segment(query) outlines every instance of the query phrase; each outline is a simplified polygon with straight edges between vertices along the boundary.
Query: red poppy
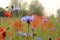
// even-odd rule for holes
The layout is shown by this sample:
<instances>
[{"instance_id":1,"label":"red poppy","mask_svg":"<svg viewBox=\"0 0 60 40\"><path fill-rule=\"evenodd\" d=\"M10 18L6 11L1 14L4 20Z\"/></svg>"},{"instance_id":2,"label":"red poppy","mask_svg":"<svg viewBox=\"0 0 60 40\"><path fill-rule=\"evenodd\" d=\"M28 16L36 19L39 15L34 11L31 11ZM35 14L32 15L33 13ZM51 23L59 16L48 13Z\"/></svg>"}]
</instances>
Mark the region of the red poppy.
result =
<instances>
[{"instance_id":1,"label":"red poppy","mask_svg":"<svg viewBox=\"0 0 60 40\"><path fill-rule=\"evenodd\" d=\"M12 16L10 12L6 11L8 12L5 12L5 16L7 17L11 17Z\"/></svg>"},{"instance_id":2,"label":"red poppy","mask_svg":"<svg viewBox=\"0 0 60 40\"><path fill-rule=\"evenodd\" d=\"M35 28L38 28L39 25L37 24L33 24L34 29Z\"/></svg>"},{"instance_id":3,"label":"red poppy","mask_svg":"<svg viewBox=\"0 0 60 40\"><path fill-rule=\"evenodd\" d=\"M35 19L35 20L31 22L32 26L35 28L37 28L41 23L41 21L37 19Z\"/></svg>"},{"instance_id":4,"label":"red poppy","mask_svg":"<svg viewBox=\"0 0 60 40\"><path fill-rule=\"evenodd\" d=\"M5 30L2 34L2 38L4 38L4 40L6 36L6 32Z\"/></svg>"},{"instance_id":5,"label":"red poppy","mask_svg":"<svg viewBox=\"0 0 60 40\"><path fill-rule=\"evenodd\" d=\"M20 27L20 31L23 31L24 29L24 27Z\"/></svg>"},{"instance_id":6,"label":"red poppy","mask_svg":"<svg viewBox=\"0 0 60 40\"><path fill-rule=\"evenodd\" d=\"M44 16L37 16L37 14L34 14L34 18L36 18L31 22L32 26L34 26L36 28L42 24L43 22ZM44 26L44 30L46 27L47 25L48 27L48 23L47 22L43 24ZM46 16L46 18L47 18L47 17Z\"/></svg>"},{"instance_id":7,"label":"red poppy","mask_svg":"<svg viewBox=\"0 0 60 40\"><path fill-rule=\"evenodd\" d=\"M4 28L0 27L0 30L1 34L0 35L2 36L0 36L2 40L4 40L6 36L6 32Z\"/></svg>"},{"instance_id":8,"label":"red poppy","mask_svg":"<svg viewBox=\"0 0 60 40\"><path fill-rule=\"evenodd\" d=\"M36 18L39 16L35 13L34 16Z\"/></svg>"},{"instance_id":9,"label":"red poppy","mask_svg":"<svg viewBox=\"0 0 60 40\"><path fill-rule=\"evenodd\" d=\"M44 18L44 16L39 16L39 18L40 20Z\"/></svg>"},{"instance_id":10,"label":"red poppy","mask_svg":"<svg viewBox=\"0 0 60 40\"><path fill-rule=\"evenodd\" d=\"M41 22L46 21L47 23L48 17L40 16L39 16L39 19Z\"/></svg>"},{"instance_id":11,"label":"red poppy","mask_svg":"<svg viewBox=\"0 0 60 40\"><path fill-rule=\"evenodd\" d=\"M57 39L60 40L60 37Z\"/></svg>"},{"instance_id":12,"label":"red poppy","mask_svg":"<svg viewBox=\"0 0 60 40\"><path fill-rule=\"evenodd\" d=\"M35 16L37 16L36 12L34 15Z\"/></svg>"},{"instance_id":13,"label":"red poppy","mask_svg":"<svg viewBox=\"0 0 60 40\"><path fill-rule=\"evenodd\" d=\"M5 30L1 25L0 28L0 32L5 31Z\"/></svg>"},{"instance_id":14,"label":"red poppy","mask_svg":"<svg viewBox=\"0 0 60 40\"><path fill-rule=\"evenodd\" d=\"M19 22L15 22L14 25L15 29L16 28L19 26Z\"/></svg>"}]
</instances>

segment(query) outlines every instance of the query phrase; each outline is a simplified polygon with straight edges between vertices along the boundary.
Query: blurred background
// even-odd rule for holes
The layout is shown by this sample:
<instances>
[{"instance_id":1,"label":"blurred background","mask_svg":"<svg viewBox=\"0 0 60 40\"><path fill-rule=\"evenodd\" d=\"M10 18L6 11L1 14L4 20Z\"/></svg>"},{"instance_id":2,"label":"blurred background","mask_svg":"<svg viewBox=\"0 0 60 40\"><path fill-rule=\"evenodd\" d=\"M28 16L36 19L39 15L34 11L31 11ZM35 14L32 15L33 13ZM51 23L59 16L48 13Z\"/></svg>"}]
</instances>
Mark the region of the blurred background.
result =
<instances>
[{"instance_id":1,"label":"blurred background","mask_svg":"<svg viewBox=\"0 0 60 40\"><path fill-rule=\"evenodd\" d=\"M20 8L20 13L22 10L25 10L22 12L23 16L25 13L24 12L28 11L31 14L31 13L34 13L32 10L34 10L34 11L37 10L39 15L40 14L43 13L44 15L46 15L46 16L51 16L51 15L54 15L56 17L58 16L58 13L57 13L60 8L60 5L59 4L60 4L60 0L18 0L16 1L16 0L2 0L0 1L0 9L2 8L2 9L5 9L6 10L6 7L8 7L8 10L12 11L12 5L13 7L17 6L18 7ZM0 12L3 10L0 10ZM40 13L40 12L42 12ZM0 14L1 14L1 13ZM24 13L24 14L23 13Z\"/></svg>"},{"instance_id":2,"label":"blurred background","mask_svg":"<svg viewBox=\"0 0 60 40\"><path fill-rule=\"evenodd\" d=\"M29 29L29 33L36 33L33 35L36 35L29 38L28 39L34 40L32 39L37 40L40 38L42 38L44 40L48 40L48 36L49 37L53 38L53 40L57 40L58 38L59 36L60 38L60 0L0 0L0 27L2 27L6 29L8 28L9 30L6 31L7 35L6 36L6 40L18 40L22 39L23 40L27 40L27 38L25 37L27 34L27 33ZM28 19L29 16L32 20L34 17L34 19L29 26L30 26L28 29L28 26L27 22L24 22L27 21L27 20L25 20L26 18L23 17L26 17L27 15L27 19ZM24 34L23 37L19 34L17 33L21 33ZM21 22L21 20L22 18L23 22ZM28 23L30 23L29 20L30 21L29 19L28 21Z\"/></svg>"}]
</instances>

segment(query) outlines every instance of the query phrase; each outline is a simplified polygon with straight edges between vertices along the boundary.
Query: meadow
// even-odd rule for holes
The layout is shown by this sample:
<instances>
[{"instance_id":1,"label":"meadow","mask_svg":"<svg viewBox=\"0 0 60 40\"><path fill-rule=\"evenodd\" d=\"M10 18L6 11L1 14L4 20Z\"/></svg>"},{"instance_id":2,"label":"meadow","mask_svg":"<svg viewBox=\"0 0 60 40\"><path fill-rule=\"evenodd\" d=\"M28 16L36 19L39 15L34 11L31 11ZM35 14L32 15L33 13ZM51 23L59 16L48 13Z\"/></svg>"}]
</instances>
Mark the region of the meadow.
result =
<instances>
[{"instance_id":1,"label":"meadow","mask_svg":"<svg viewBox=\"0 0 60 40\"><path fill-rule=\"evenodd\" d=\"M0 26L4 27L6 29L9 28L9 30L6 30L6 37L5 40L27 40L27 37L24 36L24 37L18 34L17 32L21 32L22 31L22 32L27 34L28 33L28 26L27 26L27 23L24 22L22 25L24 27L21 29L18 28L17 30L15 29L14 24L15 22L20 22L20 18L12 17L12 18L8 18L8 17L2 17L0 18ZM40 26L34 29L34 33L36 34L35 36L29 36L29 39L28 40L36 40L36 38L42 38L42 40L48 40L49 37L51 37L53 40L57 40L60 35L60 21L59 21L60 19L59 18L54 18L52 19L52 18L49 18L49 22L52 24L53 24L54 27L56 30L51 30L48 28L46 30L41 29L44 27L41 25ZM31 24L29 25L29 33L33 33ZM20 25L20 24L19 24ZM20 26L19 27L20 27Z\"/></svg>"}]
</instances>

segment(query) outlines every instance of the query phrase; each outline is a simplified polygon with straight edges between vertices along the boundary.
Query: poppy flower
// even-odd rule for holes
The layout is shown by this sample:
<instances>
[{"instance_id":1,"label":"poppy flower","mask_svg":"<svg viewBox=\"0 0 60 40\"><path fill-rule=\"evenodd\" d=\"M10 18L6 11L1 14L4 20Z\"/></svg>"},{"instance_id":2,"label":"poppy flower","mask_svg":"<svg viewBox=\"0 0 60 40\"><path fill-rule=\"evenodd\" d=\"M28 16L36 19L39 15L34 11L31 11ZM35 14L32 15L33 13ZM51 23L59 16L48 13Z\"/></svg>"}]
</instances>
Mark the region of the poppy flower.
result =
<instances>
[{"instance_id":1,"label":"poppy flower","mask_svg":"<svg viewBox=\"0 0 60 40\"><path fill-rule=\"evenodd\" d=\"M60 40L60 37L57 39Z\"/></svg>"},{"instance_id":2,"label":"poppy flower","mask_svg":"<svg viewBox=\"0 0 60 40\"><path fill-rule=\"evenodd\" d=\"M40 25L37 24L33 24L33 27L36 28Z\"/></svg>"},{"instance_id":3,"label":"poppy flower","mask_svg":"<svg viewBox=\"0 0 60 40\"><path fill-rule=\"evenodd\" d=\"M39 15L39 20L44 23L48 21L48 17L40 16Z\"/></svg>"},{"instance_id":4,"label":"poppy flower","mask_svg":"<svg viewBox=\"0 0 60 40\"><path fill-rule=\"evenodd\" d=\"M34 28L38 28L36 27L40 26L41 23L42 22L37 19L36 19L32 21L31 24Z\"/></svg>"},{"instance_id":5,"label":"poppy flower","mask_svg":"<svg viewBox=\"0 0 60 40\"><path fill-rule=\"evenodd\" d=\"M35 14L33 14L36 19L38 16L36 12Z\"/></svg>"},{"instance_id":6,"label":"poppy flower","mask_svg":"<svg viewBox=\"0 0 60 40\"><path fill-rule=\"evenodd\" d=\"M0 32L4 31L4 30L1 26L0 28Z\"/></svg>"},{"instance_id":7,"label":"poppy flower","mask_svg":"<svg viewBox=\"0 0 60 40\"><path fill-rule=\"evenodd\" d=\"M12 16L10 12L6 11L4 15L7 17L11 17Z\"/></svg>"},{"instance_id":8,"label":"poppy flower","mask_svg":"<svg viewBox=\"0 0 60 40\"><path fill-rule=\"evenodd\" d=\"M35 27L35 28L41 25L41 24L45 25L42 23L47 21L45 17L44 19L44 16L38 16L38 18L33 20L34 21L30 23ZM46 24L46 23L45 22L45 24Z\"/></svg>"},{"instance_id":9,"label":"poppy flower","mask_svg":"<svg viewBox=\"0 0 60 40\"><path fill-rule=\"evenodd\" d=\"M15 28L18 28L19 24L19 22L15 22L14 25Z\"/></svg>"},{"instance_id":10,"label":"poppy flower","mask_svg":"<svg viewBox=\"0 0 60 40\"><path fill-rule=\"evenodd\" d=\"M31 25L32 25L38 22L35 18L32 22L31 20Z\"/></svg>"},{"instance_id":11,"label":"poppy flower","mask_svg":"<svg viewBox=\"0 0 60 40\"><path fill-rule=\"evenodd\" d=\"M35 23L32 24L33 28L37 28L39 26Z\"/></svg>"},{"instance_id":12,"label":"poppy flower","mask_svg":"<svg viewBox=\"0 0 60 40\"><path fill-rule=\"evenodd\" d=\"M43 16L39 16L39 19L43 19L45 17Z\"/></svg>"},{"instance_id":13,"label":"poppy flower","mask_svg":"<svg viewBox=\"0 0 60 40\"><path fill-rule=\"evenodd\" d=\"M1 25L0 28L0 32L4 32L5 30Z\"/></svg>"},{"instance_id":14,"label":"poppy flower","mask_svg":"<svg viewBox=\"0 0 60 40\"><path fill-rule=\"evenodd\" d=\"M6 32L5 30L2 34L2 38L5 38L6 36Z\"/></svg>"},{"instance_id":15,"label":"poppy flower","mask_svg":"<svg viewBox=\"0 0 60 40\"><path fill-rule=\"evenodd\" d=\"M1 37L2 40L4 40L6 36L6 32L4 28L2 27L0 27Z\"/></svg>"},{"instance_id":16,"label":"poppy flower","mask_svg":"<svg viewBox=\"0 0 60 40\"><path fill-rule=\"evenodd\" d=\"M20 31L23 31L24 29L24 27L20 27Z\"/></svg>"}]
</instances>

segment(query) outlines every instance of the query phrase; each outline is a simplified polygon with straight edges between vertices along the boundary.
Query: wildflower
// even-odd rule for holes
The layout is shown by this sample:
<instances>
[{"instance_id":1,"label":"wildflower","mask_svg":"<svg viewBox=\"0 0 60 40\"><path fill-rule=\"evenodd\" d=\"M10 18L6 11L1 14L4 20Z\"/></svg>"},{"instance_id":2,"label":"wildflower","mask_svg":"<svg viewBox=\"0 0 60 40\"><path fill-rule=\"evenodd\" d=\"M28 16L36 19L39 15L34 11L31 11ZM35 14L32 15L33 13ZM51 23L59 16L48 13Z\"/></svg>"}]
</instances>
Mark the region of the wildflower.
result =
<instances>
[{"instance_id":1,"label":"wildflower","mask_svg":"<svg viewBox=\"0 0 60 40\"><path fill-rule=\"evenodd\" d=\"M24 29L24 27L20 27L20 31L23 31Z\"/></svg>"},{"instance_id":2,"label":"wildflower","mask_svg":"<svg viewBox=\"0 0 60 40\"><path fill-rule=\"evenodd\" d=\"M13 10L15 12L19 12L20 10L20 8L18 7L14 7Z\"/></svg>"},{"instance_id":3,"label":"wildflower","mask_svg":"<svg viewBox=\"0 0 60 40\"><path fill-rule=\"evenodd\" d=\"M1 34L1 39L4 40L6 36L6 30L2 27L0 27L0 32L1 32L0 36Z\"/></svg>"},{"instance_id":4,"label":"wildflower","mask_svg":"<svg viewBox=\"0 0 60 40\"><path fill-rule=\"evenodd\" d=\"M26 33L22 33L21 31L17 33L23 37L26 37L28 35Z\"/></svg>"},{"instance_id":5,"label":"wildflower","mask_svg":"<svg viewBox=\"0 0 60 40\"><path fill-rule=\"evenodd\" d=\"M10 12L7 11L7 13L6 11L4 15L7 17L11 17L12 16Z\"/></svg>"},{"instance_id":6,"label":"wildflower","mask_svg":"<svg viewBox=\"0 0 60 40\"><path fill-rule=\"evenodd\" d=\"M14 25L15 28L18 28L19 24L19 22L15 22Z\"/></svg>"},{"instance_id":7,"label":"wildflower","mask_svg":"<svg viewBox=\"0 0 60 40\"><path fill-rule=\"evenodd\" d=\"M22 36L23 34L21 31L16 33L18 33L18 34Z\"/></svg>"},{"instance_id":8,"label":"wildflower","mask_svg":"<svg viewBox=\"0 0 60 40\"><path fill-rule=\"evenodd\" d=\"M42 38L36 38L36 40L42 40Z\"/></svg>"},{"instance_id":9,"label":"wildflower","mask_svg":"<svg viewBox=\"0 0 60 40\"><path fill-rule=\"evenodd\" d=\"M22 17L21 20L24 22L26 22L26 17Z\"/></svg>"},{"instance_id":10,"label":"wildflower","mask_svg":"<svg viewBox=\"0 0 60 40\"><path fill-rule=\"evenodd\" d=\"M24 32L22 36L25 37L28 35L25 33Z\"/></svg>"},{"instance_id":11,"label":"wildflower","mask_svg":"<svg viewBox=\"0 0 60 40\"><path fill-rule=\"evenodd\" d=\"M36 28L40 25L38 24L33 24L33 27Z\"/></svg>"},{"instance_id":12,"label":"wildflower","mask_svg":"<svg viewBox=\"0 0 60 40\"><path fill-rule=\"evenodd\" d=\"M34 28L32 28L32 31L34 31Z\"/></svg>"},{"instance_id":13,"label":"wildflower","mask_svg":"<svg viewBox=\"0 0 60 40\"><path fill-rule=\"evenodd\" d=\"M44 19L41 21L46 22L49 20L47 18L42 18Z\"/></svg>"},{"instance_id":14,"label":"wildflower","mask_svg":"<svg viewBox=\"0 0 60 40\"><path fill-rule=\"evenodd\" d=\"M57 39L60 40L60 37Z\"/></svg>"},{"instance_id":15,"label":"wildflower","mask_svg":"<svg viewBox=\"0 0 60 40\"><path fill-rule=\"evenodd\" d=\"M30 16L29 15L22 17L21 21L22 20L23 22L27 22L29 25L31 21L34 20L34 16Z\"/></svg>"},{"instance_id":16,"label":"wildflower","mask_svg":"<svg viewBox=\"0 0 60 40\"><path fill-rule=\"evenodd\" d=\"M35 12L34 17L35 18L39 17L38 16Z\"/></svg>"}]
</instances>

